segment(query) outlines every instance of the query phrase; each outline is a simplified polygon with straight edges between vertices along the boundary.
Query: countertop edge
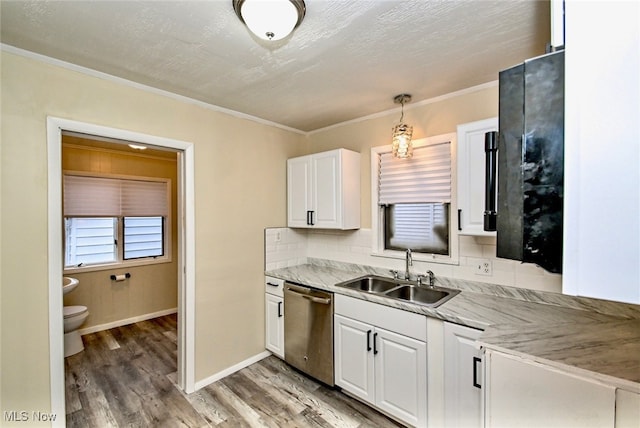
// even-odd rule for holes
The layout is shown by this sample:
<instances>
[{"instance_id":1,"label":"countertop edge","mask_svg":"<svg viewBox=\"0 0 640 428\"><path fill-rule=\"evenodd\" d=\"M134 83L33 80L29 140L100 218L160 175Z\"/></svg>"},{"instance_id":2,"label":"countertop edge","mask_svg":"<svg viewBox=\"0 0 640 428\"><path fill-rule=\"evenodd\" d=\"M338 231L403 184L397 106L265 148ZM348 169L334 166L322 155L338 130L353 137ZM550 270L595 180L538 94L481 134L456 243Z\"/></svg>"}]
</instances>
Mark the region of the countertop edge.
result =
<instances>
[{"instance_id":1,"label":"countertop edge","mask_svg":"<svg viewBox=\"0 0 640 428\"><path fill-rule=\"evenodd\" d=\"M589 378L590 380L595 381L610 387L622 389L634 393L640 394L640 383L625 379L581 368L580 367L525 353L483 341L482 336L475 341L479 346L513 356L515 356L527 361L536 363L553 368L559 371L582 378Z\"/></svg>"}]
</instances>

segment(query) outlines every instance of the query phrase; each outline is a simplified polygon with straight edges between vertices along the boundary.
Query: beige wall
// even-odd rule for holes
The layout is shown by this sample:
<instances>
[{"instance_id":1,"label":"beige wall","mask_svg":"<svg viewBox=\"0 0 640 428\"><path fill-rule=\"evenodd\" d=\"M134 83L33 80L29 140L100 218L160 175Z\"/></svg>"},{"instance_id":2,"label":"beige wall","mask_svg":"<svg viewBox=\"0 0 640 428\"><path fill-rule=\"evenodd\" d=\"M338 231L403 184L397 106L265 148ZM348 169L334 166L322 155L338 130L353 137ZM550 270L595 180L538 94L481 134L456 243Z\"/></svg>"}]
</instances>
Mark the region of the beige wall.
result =
<instances>
[{"instance_id":1,"label":"beige wall","mask_svg":"<svg viewBox=\"0 0 640 428\"><path fill-rule=\"evenodd\" d=\"M286 159L306 152L306 139L301 135L217 112L199 106L43 63L2 51L1 56L1 221L2 238L1 303L1 410L47 411L50 407L48 330L47 167L46 119L48 115L191 142L195 147L196 323L196 380L203 379L264 350L263 229L267 226L284 226L286 221Z\"/></svg>"},{"instance_id":2,"label":"beige wall","mask_svg":"<svg viewBox=\"0 0 640 428\"><path fill-rule=\"evenodd\" d=\"M89 316L81 329L86 329L146 315L177 308L178 301L177 294L177 257L178 253L177 220L177 154L170 159L146 155L145 152L131 154L115 150L86 146L92 142L75 136L63 136L62 165L63 170L148 177L166 178L171 180L171 250L172 262L106 270L67 273L67 275L77 278L81 285L64 297L64 305L81 305L89 307ZM112 282L109 275L123 274L126 272L131 273L131 278L123 282Z\"/></svg>"}]
</instances>

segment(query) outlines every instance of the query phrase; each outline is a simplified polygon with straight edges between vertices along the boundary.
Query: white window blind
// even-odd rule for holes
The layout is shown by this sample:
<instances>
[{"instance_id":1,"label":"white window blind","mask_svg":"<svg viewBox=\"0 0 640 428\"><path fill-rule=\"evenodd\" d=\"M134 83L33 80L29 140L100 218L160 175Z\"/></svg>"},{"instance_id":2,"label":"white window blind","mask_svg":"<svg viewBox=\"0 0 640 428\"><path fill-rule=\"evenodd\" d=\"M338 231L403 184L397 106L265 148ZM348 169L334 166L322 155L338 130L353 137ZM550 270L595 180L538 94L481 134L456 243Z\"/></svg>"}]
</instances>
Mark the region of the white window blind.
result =
<instances>
[{"instance_id":1,"label":"white window blind","mask_svg":"<svg viewBox=\"0 0 640 428\"><path fill-rule=\"evenodd\" d=\"M66 174L63 178L64 198L64 217L108 217L131 216L167 216L169 212L169 181L158 181L123 179L83 176Z\"/></svg>"},{"instance_id":2,"label":"white window blind","mask_svg":"<svg viewBox=\"0 0 640 428\"><path fill-rule=\"evenodd\" d=\"M448 216L448 204L430 203L419 203L417 204L395 204L386 206L385 211L385 248L389 249L402 250L409 248L417 252L436 254L448 254L449 237Z\"/></svg>"},{"instance_id":3,"label":"white window blind","mask_svg":"<svg viewBox=\"0 0 640 428\"><path fill-rule=\"evenodd\" d=\"M394 158L391 153L380 154L379 183L379 205L406 203L421 203L425 202L446 203L451 201L451 157L450 142L415 148L411 159L402 159Z\"/></svg>"}]
</instances>

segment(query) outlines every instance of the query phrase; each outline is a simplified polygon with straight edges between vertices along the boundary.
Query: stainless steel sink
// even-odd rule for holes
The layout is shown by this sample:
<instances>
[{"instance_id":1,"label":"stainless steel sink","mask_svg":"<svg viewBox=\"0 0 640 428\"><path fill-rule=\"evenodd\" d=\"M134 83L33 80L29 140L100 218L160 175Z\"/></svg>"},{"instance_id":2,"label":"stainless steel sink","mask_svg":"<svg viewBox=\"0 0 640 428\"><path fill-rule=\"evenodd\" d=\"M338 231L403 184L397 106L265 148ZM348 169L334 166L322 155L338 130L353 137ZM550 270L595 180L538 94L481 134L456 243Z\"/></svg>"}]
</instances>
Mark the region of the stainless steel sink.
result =
<instances>
[{"instance_id":1,"label":"stainless steel sink","mask_svg":"<svg viewBox=\"0 0 640 428\"><path fill-rule=\"evenodd\" d=\"M447 289L436 287L421 287L410 285L405 285L389 291L385 295L392 298L434 307L438 306L453 297L460 292L459 290Z\"/></svg>"},{"instance_id":2,"label":"stainless steel sink","mask_svg":"<svg viewBox=\"0 0 640 428\"><path fill-rule=\"evenodd\" d=\"M375 294L393 299L422 305L432 307L437 307L458 294L459 290L438 287L420 286L416 285L416 283L399 279L395 279L371 275L366 276L336 284L336 286L367 293Z\"/></svg>"},{"instance_id":3,"label":"stainless steel sink","mask_svg":"<svg viewBox=\"0 0 640 428\"><path fill-rule=\"evenodd\" d=\"M337 286L347 288L359 291L371 293L384 293L390 290L398 287L402 285L399 281L394 279L370 275L341 283L335 285Z\"/></svg>"}]
</instances>

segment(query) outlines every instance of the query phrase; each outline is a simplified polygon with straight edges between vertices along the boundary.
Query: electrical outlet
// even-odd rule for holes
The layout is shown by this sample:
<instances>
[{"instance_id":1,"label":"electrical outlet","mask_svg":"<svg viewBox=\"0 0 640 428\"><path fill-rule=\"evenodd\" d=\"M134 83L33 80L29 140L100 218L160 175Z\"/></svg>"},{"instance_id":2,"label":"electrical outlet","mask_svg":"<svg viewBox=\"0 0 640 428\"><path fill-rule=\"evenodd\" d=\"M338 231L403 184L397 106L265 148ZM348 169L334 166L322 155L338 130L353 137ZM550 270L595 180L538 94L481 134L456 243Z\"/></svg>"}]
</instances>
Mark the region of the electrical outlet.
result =
<instances>
[{"instance_id":1,"label":"electrical outlet","mask_svg":"<svg viewBox=\"0 0 640 428\"><path fill-rule=\"evenodd\" d=\"M476 274L479 275L492 276L492 264L491 260L487 259L479 260L476 266Z\"/></svg>"}]
</instances>

